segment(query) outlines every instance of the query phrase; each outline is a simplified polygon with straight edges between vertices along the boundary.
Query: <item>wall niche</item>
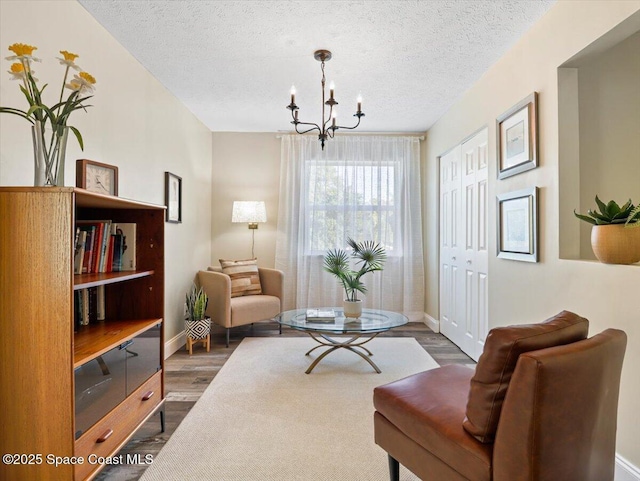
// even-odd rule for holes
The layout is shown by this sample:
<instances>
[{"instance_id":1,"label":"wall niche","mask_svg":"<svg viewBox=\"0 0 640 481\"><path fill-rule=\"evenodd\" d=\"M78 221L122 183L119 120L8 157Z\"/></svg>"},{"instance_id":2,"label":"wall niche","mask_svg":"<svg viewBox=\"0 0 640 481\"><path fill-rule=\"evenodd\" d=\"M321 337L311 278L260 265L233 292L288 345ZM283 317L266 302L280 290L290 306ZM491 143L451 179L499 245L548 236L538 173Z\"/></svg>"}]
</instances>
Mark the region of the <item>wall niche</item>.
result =
<instances>
[{"instance_id":1,"label":"wall niche","mask_svg":"<svg viewBox=\"0 0 640 481\"><path fill-rule=\"evenodd\" d=\"M591 225L578 220L573 214L574 209L583 213L596 207L595 196L606 202L612 199L622 204L631 198L636 206L640 201L640 11L630 17L558 67L559 161L559 211L560 258L569 259L596 260L590 245Z\"/></svg>"}]
</instances>

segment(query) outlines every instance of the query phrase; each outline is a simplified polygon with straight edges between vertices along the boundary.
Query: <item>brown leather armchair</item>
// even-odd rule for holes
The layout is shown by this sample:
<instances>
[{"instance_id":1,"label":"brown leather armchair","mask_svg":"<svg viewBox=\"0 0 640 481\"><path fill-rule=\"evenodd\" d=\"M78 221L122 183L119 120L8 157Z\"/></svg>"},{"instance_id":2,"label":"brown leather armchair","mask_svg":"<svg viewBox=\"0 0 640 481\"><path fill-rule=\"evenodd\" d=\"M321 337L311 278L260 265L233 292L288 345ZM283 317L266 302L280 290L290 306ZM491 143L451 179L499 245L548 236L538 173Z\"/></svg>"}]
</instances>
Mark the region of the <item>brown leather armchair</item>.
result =
<instances>
[{"instance_id":1,"label":"brown leather armchair","mask_svg":"<svg viewBox=\"0 0 640 481\"><path fill-rule=\"evenodd\" d=\"M623 331L610 329L585 340L588 321L570 312L564 311L543 323L494 329L490 332L482 355L475 370L458 365L450 365L417 374L374 389L374 413L375 442L388 452L391 481L399 481L399 463L426 481L610 481L614 479L615 445L619 384L627 337Z\"/></svg>"},{"instance_id":2,"label":"brown leather armchair","mask_svg":"<svg viewBox=\"0 0 640 481\"><path fill-rule=\"evenodd\" d=\"M223 273L219 267L209 267L207 271L199 271L198 276L199 284L207 294L209 298L206 315L211 317L213 322L226 328L226 346L229 346L231 328L264 320L272 320L281 310L283 294L284 273L279 270L267 268L258 268L262 291L261 295L249 295L237 297L231 297L231 281L229 276Z\"/></svg>"}]
</instances>

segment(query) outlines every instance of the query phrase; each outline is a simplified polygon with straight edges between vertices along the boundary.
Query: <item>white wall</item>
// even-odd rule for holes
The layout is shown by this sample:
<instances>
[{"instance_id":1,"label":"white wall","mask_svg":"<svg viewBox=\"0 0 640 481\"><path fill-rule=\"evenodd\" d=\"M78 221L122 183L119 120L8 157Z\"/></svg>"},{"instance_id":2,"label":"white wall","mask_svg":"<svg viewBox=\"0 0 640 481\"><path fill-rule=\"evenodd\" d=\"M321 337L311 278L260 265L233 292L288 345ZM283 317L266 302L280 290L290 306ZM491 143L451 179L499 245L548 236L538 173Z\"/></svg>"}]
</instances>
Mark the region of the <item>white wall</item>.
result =
<instances>
[{"instance_id":1,"label":"white wall","mask_svg":"<svg viewBox=\"0 0 640 481\"><path fill-rule=\"evenodd\" d=\"M603 34L640 9L640 0L627 1L560 1L447 112L427 133L427 149L425 171L425 236L430 247L425 250L428 291L438 284L438 257L434 242L437 238L437 216L429 206L437 205L438 179L436 157L482 126L489 126L489 139L495 139L495 118L535 90L539 92L540 165L537 169L500 181L496 180L496 163L490 164L489 199L495 199L495 195L532 186L540 186L540 262L535 264L499 259L493 254L489 261L490 285L489 311L490 327L512 324L541 321L566 308L591 319L590 333L594 334L610 327L622 329L629 335L620 395L617 452L636 466L640 466L640 445L637 434L640 430L640 418L637 414L640 396L640 378L636 370L640 362L640 315L632 300L638 297L640 282L640 267L604 265L593 261L560 260L558 226L559 219L558 158L558 90L557 67ZM427 313L438 319L437 295L427 295ZM490 208L490 246L496 246L495 208ZM496 159L495 142L490 142L489 157Z\"/></svg>"},{"instance_id":2,"label":"white wall","mask_svg":"<svg viewBox=\"0 0 640 481\"><path fill-rule=\"evenodd\" d=\"M208 263L211 250L211 133L154 78L76 1L0 1L0 47L2 54L0 77L0 105L25 109L26 101L19 90L18 83L9 79L8 45L18 42L38 46L35 55L43 60L34 66L41 85L49 83L44 96L53 104L57 99L63 76L63 68L55 58L61 49L80 54L77 64L97 78L97 89L87 112L78 111L71 116L70 123L80 129L86 146L83 153L70 133L64 185L75 186L75 158L86 158L119 166L119 196L164 205L164 172L169 171L183 178L183 224L165 224L165 338L169 340L183 330L183 300L197 270ZM0 185L33 185L33 153L29 122L18 117L0 114Z\"/></svg>"},{"instance_id":3,"label":"white wall","mask_svg":"<svg viewBox=\"0 0 640 481\"><path fill-rule=\"evenodd\" d=\"M211 264L219 266L218 259L246 259L251 257L252 234L247 224L235 224L231 222L232 206L234 200L248 200L265 201L267 221L255 231L255 254L261 267L275 267L275 248L279 195L280 165L280 142L275 133L239 133L215 132L213 136L213 153L211 255Z\"/></svg>"}]
</instances>

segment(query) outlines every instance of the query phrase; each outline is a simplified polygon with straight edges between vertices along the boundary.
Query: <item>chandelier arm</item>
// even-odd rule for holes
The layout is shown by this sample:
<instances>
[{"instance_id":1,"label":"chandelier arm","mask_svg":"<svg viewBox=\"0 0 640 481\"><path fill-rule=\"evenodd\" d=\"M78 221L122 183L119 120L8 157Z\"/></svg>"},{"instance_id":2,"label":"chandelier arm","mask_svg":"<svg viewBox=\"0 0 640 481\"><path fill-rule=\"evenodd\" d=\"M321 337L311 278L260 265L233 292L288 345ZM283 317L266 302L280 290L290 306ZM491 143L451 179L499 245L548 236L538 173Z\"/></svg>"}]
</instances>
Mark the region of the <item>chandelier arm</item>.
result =
<instances>
[{"instance_id":1,"label":"chandelier arm","mask_svg":"<svg viewBox=\"0 0 640 481\"><path fill-rule=\"evenodd\" d=\"M295 128L296 132L300 134L304 134L312 131L317 129L320 132L322 132L320 128L317 124L302 122L298 122L295 126ZM302 132L298 130L298 126L299 124L306 125L314 125L310 129L302 131Z\"/></svg>"},{"instance_id":2,"label":"chandelier arm","mask_svg":"<svg viewBox=\"0 0 640 481\"><path fill-rule=\"evenodd\" d=\"M340 126L335 126L339 129L346 129L351 130L355 129L359 126L361 118L359 117L358 116L358 121L356 125L352 127Z\"/></svg>"}]
</instances>

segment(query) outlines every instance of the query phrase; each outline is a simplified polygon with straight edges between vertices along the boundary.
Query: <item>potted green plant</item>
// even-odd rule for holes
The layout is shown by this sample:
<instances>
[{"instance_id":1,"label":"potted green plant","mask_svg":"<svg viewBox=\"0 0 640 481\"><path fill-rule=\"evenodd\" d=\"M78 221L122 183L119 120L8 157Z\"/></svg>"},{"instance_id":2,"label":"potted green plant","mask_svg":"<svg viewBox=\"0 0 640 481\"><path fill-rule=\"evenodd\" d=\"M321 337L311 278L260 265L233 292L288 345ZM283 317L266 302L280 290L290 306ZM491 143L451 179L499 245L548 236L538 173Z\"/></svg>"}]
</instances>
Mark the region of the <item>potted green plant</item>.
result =
<instances>
[{"instance_id":1,"label":"potted green plant","mask_svg":"<svg viewBox=\"0 0 640 481\"><path fill-rule=\"evenodd\" d=\"M581 220L592 224L591 239L592 248L597 258L603 263L616 264L632 264L640 261L640 229L629 229L629 227L636 227L640 225L640 206L634 206L631 199L621 206L612 200L605 204L596 195L595 199L598 210L588 210L586 215L577 213L574 209L575 216Z\"/></svg>"},{"instance_id":2,"label":"potted green plant","mask_svg":"<svg viewBox=\"0 0 640 481\"><path fill-rule=\"evenodd\" d=\"M351 255L341 249L329 250L324 259L324 269L338 278L345 291L346 297L343 304L345 317L360 317L362 310L362 302L357 296L358 292L365 294L367 290L361 279L367 273L382 270L386 257L386 253L383 247L373 241L366 241L359 243L350 238L346 242L352 250ZM360 265L358 270L352 270L350 264L350 258L356 258L356 265Z\"/></svg>"},{"instance_id":3,"label":"potted green plant","mask_svg":"<svg viewBox=\"0 0 640 481\"><path fill-rule=\"evenodd\" d=\"M187 348L191 355L193 343L197 341L204 341L209 352L209 342L211 318L205 315L208 302L208 297L202 288L193 284L190 291L186 295L186 308L187 316L185 319L185 329L187 340Z\"/></svg>"}]
</instances>

